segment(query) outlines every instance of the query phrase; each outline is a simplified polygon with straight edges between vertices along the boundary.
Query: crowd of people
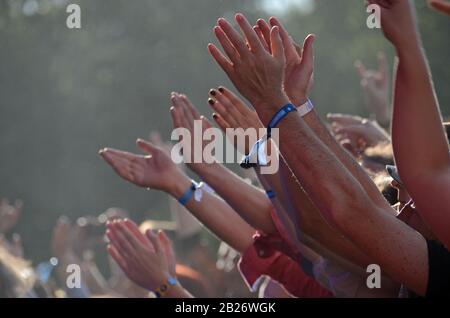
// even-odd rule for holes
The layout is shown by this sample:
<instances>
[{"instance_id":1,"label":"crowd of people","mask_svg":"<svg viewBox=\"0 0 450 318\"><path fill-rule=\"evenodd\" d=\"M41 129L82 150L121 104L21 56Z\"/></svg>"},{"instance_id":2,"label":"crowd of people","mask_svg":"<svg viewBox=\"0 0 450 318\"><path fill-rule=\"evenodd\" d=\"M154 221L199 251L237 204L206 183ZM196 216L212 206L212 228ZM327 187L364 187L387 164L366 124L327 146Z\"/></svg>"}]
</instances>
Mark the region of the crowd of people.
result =
<instances>
[{"instance_id":1,"label":"crowd of people","mask_svg":"<svg viewBox=\"0 0 450 318\"><path fill-rule=\"evenodd\" d=\"M259 19L253 27L242 13L235 16L239 31L226 19L220 18L213 30L223 51L213 44L207 45L211 56L226 74L245 101L229 88L222 86L210 90L208 102L212 110L215 124L245 158L240 166L243 178L218 161L210 162L194 160L194 149L205 150L213 141L206 140L182 149L185 165L172 161L173 148L154 134L150 141L139 139L135 142L143 155L109 148L101 149L99 154L121 178L139 187L165 192L172 197L171 210L178 210L178 225L148 221L136 225L122 209L113 208L100 215L80 218L73 226L65 217L60 219L54 229L52 244L52 259L34 268L26 261L18 235L0 240L0 297L213 297L219 295L211 287L210 280L221 281L223 288L239 288L243 281L252 292L259 289L261 297L288 297L309 298L332 297L450 297L450 123L445 123L441 115L426 56L422 46L413 0L369 0L367 4L378 4L381 11L381 26L386 38L396 48L391 95L388 60L382 52L378 54L378 70L367 69L360 60L354 64L372 118L340 114L328 114L326 123L321 120L313 102L308 97L313 84L315 34L308 35L301 46L295 42L278 18ZM172 92L170 112L174 128L183 128L195 135L194 121L200 121L203 132L214 125L201 115L185 94ZM5 200L0 207L0 234L9 232L18 220L23 202L11 204ZM200 223L223 242L215 260L202 247L196 234ZM90 250L106 246L109 256L110 279L104 279ZM185 231L180 241L193 240L199 245L175 253L168 234L175 226ZM244 134L249 128L267 132L255 142L238 143L228 132L231 127ZM81 264L81 286L72 289L66 285L69 264ZM268 153L277 153L277 171L271 174L263 173ZM443 0L430 0L431 7L450 16L450 3ZM232 280L222 273L236 264L242 280ZM379 268L379 281L368 282L368 268ZM189 257L197 259L197 270L185 265ZM195 181L189 177L185 167L199 178ZM201 223L192 222L185 213L189 213Z\"/></svg>"}]
</instances>

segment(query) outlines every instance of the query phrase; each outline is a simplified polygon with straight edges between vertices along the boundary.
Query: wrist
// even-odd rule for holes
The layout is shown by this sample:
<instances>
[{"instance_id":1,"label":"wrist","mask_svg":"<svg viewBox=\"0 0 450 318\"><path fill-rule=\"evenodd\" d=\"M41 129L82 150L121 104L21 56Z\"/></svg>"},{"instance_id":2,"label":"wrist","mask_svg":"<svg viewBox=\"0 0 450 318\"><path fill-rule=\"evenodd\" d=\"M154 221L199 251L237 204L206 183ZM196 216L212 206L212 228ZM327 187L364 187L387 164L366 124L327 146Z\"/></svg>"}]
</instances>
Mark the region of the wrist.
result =
<instances>
[{"instance_id":1,"label":"wrist","mask_svg":"<svg viewBox=\"0 0 450 318\"><path fill-rule=\"evenodd\" d=\"M168 273L162 275L163 278L153 291L153 292L157 298L176 298L179 293L180 289L183 290L183 289L178 281L176 277L172 276Z\"/></svg>"},{"instance_id":2,"label":"wrist","mask_svg":"<svg viewBox=\"0 0 450 318\"><path fill-rule=\"evenodd\" d=\"M275 96L271 98L253 105L257 112L260 119L266 128L272 118L277 112L281 108L286 105L290 103L290 101L284 93L279 96Z\"/></svg>"},{"instance_id":3,"label":"wrist","mask_svg":"<svg viewBox=\"0 0 450 318\"><path fill-rule=\"evenodd\" d=\"M177 182L175 182L168 188L167 193L174 197L176 199L180 198L186 191L191 185L192 181L187 176L183 174L176 178L173 179Z\"/></svg>"},{"instance_id":4,"label":"wrist","mask_svg":"<svg viewBox=\"0 0 450 318\"><path fill-rule=\"evenodd\" d=\"M290 97L291 102L297 107L298 107L304 104L308 101L308 96L307 98L306 94L300 94L302 95L294 96Z\"/></svg>"},{"instance_id":5,"label":"wrist","mask_svg":"<svg viewBox=\"0 0 450 318\"><path fill-rule=\"evenodd\" d=\"M420 42L415 41L411 43L407 43L400 45L395 45L396 53L398 57L402 60L410 58L417 58L417 56L422 56L423 52L422 46Z\"/></svg>"}]
</instances>

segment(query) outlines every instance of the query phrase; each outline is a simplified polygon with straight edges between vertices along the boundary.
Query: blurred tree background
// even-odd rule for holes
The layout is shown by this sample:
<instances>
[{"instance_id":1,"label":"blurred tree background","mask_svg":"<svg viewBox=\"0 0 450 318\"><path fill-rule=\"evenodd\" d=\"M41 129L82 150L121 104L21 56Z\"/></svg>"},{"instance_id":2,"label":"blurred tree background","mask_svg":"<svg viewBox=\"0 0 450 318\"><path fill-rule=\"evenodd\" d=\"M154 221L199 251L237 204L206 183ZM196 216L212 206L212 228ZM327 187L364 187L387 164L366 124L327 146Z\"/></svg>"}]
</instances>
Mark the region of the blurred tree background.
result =
<instances>
[{"instance_id":1,"label":"blurred tree background","mask_svg":"<svg viewBox=\"0 0 450 318\"><path fill-rule=\"evenodd\" d=\"M154 191L145 191L122 181L97 155L99 149L106 146L135 151L134 142L137 137L147 137L152 130L159 130L166 139L170 138L169 93L176 90L187 94L208 118L211 112L206 104L208 90L221 84L230 85L223 73L215 64L206 49L207 44L215 41L211 30L219 16L231 18L236 11L246 13L254 22L259 16L268 18L272 12L280 15L294 37L300 42L309 33L317 34L315 83L312 96L321 113L338 112L367 115L353 62L358 59L375 68L377 51L386 51L392 68L393 50L380 31L367 29L364 1L346 0L265 0L185 0L0 0L0 159L0 197L23 198L25 207L17 232L22 234L27 256L36 261L50 256L49 243L52 229L59 215L65 214L73 218L88 214L98 214L112 206L124 207L137 220L147 217L159 219L168 217L167 197ZM448 35L450 20L426 8L425 1L416 1L424 43L430 62L443 113L448 117L450 110L449 69L450 45ZM81 5L82 30L71 30L66 27L66 7L69 2Z\"/></svg>"}]
</instances>

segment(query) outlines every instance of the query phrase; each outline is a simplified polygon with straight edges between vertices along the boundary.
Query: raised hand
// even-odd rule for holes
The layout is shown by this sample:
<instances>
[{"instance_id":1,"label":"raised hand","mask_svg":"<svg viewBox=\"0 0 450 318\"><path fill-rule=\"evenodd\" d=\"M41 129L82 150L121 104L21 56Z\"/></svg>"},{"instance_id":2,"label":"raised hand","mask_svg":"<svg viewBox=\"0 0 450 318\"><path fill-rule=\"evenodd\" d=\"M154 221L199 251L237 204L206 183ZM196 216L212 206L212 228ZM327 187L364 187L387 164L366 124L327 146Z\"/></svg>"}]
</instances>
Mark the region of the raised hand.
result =
<instances>
[{"instance_id":1,"label":"raised hand","mask_svg":"<svg viewBox=\"0 0 450 318\"><path fill-rule=\"evenodd\" d=\"M376 122L356 116L341 114L328 114L328 119L331 124L331 127L335 135L342 146L357 156L368 147L375 146L380 143L386 142L390 142L390 137Z\"/></svg>"},{"instance_id":2,"label":"raised hand","mask_svg":"<svg viewBox=\"0 0 450 318\"><path fill-rule=\"evenodd\" d=\"M237 14L235 18L244 36L244 37L233 28L228 21L222 18L218 20L218 25L214 29L215 34L224 50L228 58L224 56L216 46L209 44L208 48L212 56L225 72L242 95L247 98L258 111L262 111L273 112L288 103L287 97L283 90L283 84L286 60L280 33L279 27L275 26L270 30L270 42L271 48L270 53L262 44L258 36L245 17L241 14Z\"/></svg>"},{"instance_id":3,"label":"raised hand","mask_svg":"<svg viewBox=\"0 0 450 318\"><path fill-rule=\"evenodd\" d=\"M232 144L243 154L248 154L251 146L257 141L255 140L248 140L251 138L247 138L245 145L240 145L233 136L227 135L227 128L231 128L236 129L234 134L238 135L240 133L244 134L244 131L250 128L256 129L258 133L255 137L255 139L262 137L259 133L260 129L264 127L255 111L252 110L246 106L242 100L225 87L222 86L217 89L214 89L209 92L210 95L209 104L215 111L213 114L213 118L222 131L226 134ZM238 136L239 141L243 139ZM238 128L242 128L242 130L237 130Z\"/></svg>"},{"instance_id":4,"label":"raised hand","mask_svg":"<svg viewBox=\"0 0 450 318\"><path fill-rule=\"evenodd\" d=\"M175 277L175 262L173 250L171 248L167 237L163 233L155 234L149 229L143 236L136 224L129 220L116 220L107 224L107 235L110 241L108 247L108 251L130 280L142 287L150 291L154 291L170 277Z\"/></svg>"},{"instance_id":5,"label":"raised hand","mask_svg":"<svg viewBox=\"0 0 450 318\"><path fill-rule=\"evenodd\" d=\"M7 198L3 198L0 203L0 233L5 233L12 229L17 223L21 214L23 206L23 202L20 200L16 200L12 206Z\"/></svg>"},{"instance_id":6,"label":"raised hand","mask_svg":"<svg viewBox=\"0 0 450 318\"><path fill-rule=\"evenodd\" d=\"M173 105L170 109L173 124L174 128L185 128L190 132L191 136L190 144L183 148L183 156L187 165L194 171L199 168L205 166L205 158L197 158L201 161L195 159L195 154L203 154L203 150L208 144L212 142L195 136L197 132L195 128L195 122L201 125L201 134L204 134L205 130L212 127L208 120L203 116L200 115L195 107L184 94L172 93L171 100Z\"/></svg>"},{"instance_id":7,"label":"raised hand","mask_svg":"<svg viewBox=\"0 0 450 318\"><path fill-rule=\"evenodd\" d=\"M280 21L274 17L269 18L270 27L264 19L259 19L254 29L258 35L264 47L270 51L271 44L270 39L270 28L275 26L279 28L284 50L286 61L285 68L284 89L288 97L296 106L300 106L306 101L306 97L313 84L314 56L313 44L315 36L311 34L306 37L302 47L296 44Z\"/></svg>"},{"instance_id":8,"label":"raised hand","mask_svg":"<svg viewBox=\"0 0 450 318\"><path fill-rule=\"evenodd\" d=\"M449 16L450 16L450 2L448 2L444 0L428 0L428 3L430 7L440 12Z\"/></svg>"},{"instance_id":9,"label":"raised hand","mask_svg":"<svg viewBox=\"0 0 450 318\"><path fill-rule=\"evenodd\" d=\"M405 51L409 49L419 47L420 43L416 22L414 5L414 1L408 0L368 0L368 4L376 4L380 6L381 12L381 22L383 31L385 35L394 45L398 50Z\"/></svg>"},{"instance_id":10,"label":"raised hand","mask_svg":"<svg viewBox=\"0 0 450 318\"><path fill-rule=\"evenodd\" d=\"M146 188L152 188L164 191L170 191L177 181L177 179L182 173L175 163L171 159L169 155L162 149L152 144L141 139L137 139L137 146L148 155L139 155L108 148L103 149L99 153L107 163L111 165L115 172L124 179L138 186Z\"/></svg>"},{"instance_id":11,"label":"raised hand","mask_svg":"<svg viewBox=\"0 0 450 318\"><path fill-rule=\"evenodd\" d=\"M388 126L390 122L389 97L389 82L387 74L387 64L385 54L380 52L378 56L378 63L379 65L378 70L370 70L366 69L363 63L359 60L355 62L355 66L361 79L361 86L363 89L369 111L375 115L378 122L384 126Z\"/></svg>"}]
</instances>

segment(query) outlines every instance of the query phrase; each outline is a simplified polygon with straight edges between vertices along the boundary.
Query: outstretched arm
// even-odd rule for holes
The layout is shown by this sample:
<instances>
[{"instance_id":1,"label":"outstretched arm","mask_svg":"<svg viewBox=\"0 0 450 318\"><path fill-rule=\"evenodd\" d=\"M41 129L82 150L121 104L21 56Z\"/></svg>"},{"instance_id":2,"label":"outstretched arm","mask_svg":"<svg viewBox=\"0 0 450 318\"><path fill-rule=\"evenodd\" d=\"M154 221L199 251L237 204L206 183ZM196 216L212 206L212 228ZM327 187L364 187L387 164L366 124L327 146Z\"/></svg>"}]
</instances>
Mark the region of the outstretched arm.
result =
<instances>
[{"instance_id":1,"label":"outstretched arm","mask_svg":"<svg viewBox=\"0 0 450 318\"><path fill-rule=\"evenodd\" d=\"M393 278L404 283L419 294L424 295L428 281L427 248L426 243L422 236L394 217L388 209L383 209L371 200L366 190L345 167L299 116L289 114L280 122L280 149L288 164L324 217L378 263L384 271ZM267 125L276 112L284 105L288 104L289 100L283 91L284 61L283 45L279 33L279 27L275 26L271 30L272 54L270 58L266 55L261 55L258 50L248 50L239 56L232 49L227 52L234 64L226 64L222 66L239 91L251 101L263 123ZM248 23L242 15L237 15L236 20L248 39L254 38L253 30L249 28ZM242 40L236 42L234 32L232 38L228 37L234 47L239 46ZM266 78L266 74L271 74L269 81L261 80L255 83L254 78ZM232 26L220 20L220 26L226 29ZM213 55L221 54L212 48ZM245 57L246 63L241 62Z\"/></svg>"},{"instance_id":2,"label":"outstretched arm","mask_svg":"<svg viewBox=\"0 0 450 318\"><path fill-rule=\"evenodd\" d=\"M383 30L386 36L395 46L399 60L397 65L394 96L394 108L392 134L394 154L401 179L410 194L425 220L431 227L435 235L449 248L450 244L450 199L448 193L450 186L450 157L448 143L442 124L442 120L437 99L434 90L429 68L417 28L413 3L409 1L391 0L388 6L383 8L381 13Z\"/></svg>"},{"instance_id":3,"label":"outstretched arm","mask_svg":"<svg viewBox=\"0 0 450 318\"><path fill-rule=\"evenodd\" d=\"M200 176L202 180L206 182L245 220L254 227L268 234L276 231L269 212L273 205L262 190L256 187L251 185L218 162L210 163L194 163L194 160L188 160L192 163L187 164L190 169ZM212 126L209 123L204 117L200 116L196 109L184 95L173 94L172 98L173 106L171 109L172 120L175 128L184 128L189 130L193 135L195 132L194 125L194 121L201 122L204 131ZM204 149L206 144L201 146L200 150ZM184 153L188 149L183 149ZM193 145L191 148L195 149Z\"/></svg>"},{"instance_id":4,"label":"outstretched arm","mask_svg":"<svg viewBox=\"0 0 450 318\"><path fill-rule=\"evenodd\" d=\"M370 263L370 259L348 240L326 222L308 196L303 190L300 183L295 177L282 156L279 157L279 171L274 174L261 174L259 169L255 169L262 184L266 190L272 190L276 196L271 200L278 216L289 236L291 242L296 243L301 242L325 257L335 259L340 256L358 265L365 266ZM225 87L221 87L214 91L212 108L217 112L213 115L218 126L224 131L227 127L248 129L253 128L259 129L263 126L256 113L248 108L238 97ZM248 149L239 149L243 152L248 152ZM239 145L235 143L236 148Z\"/></svg>"},{"instance_id":5,"label":"outstretched arm","mask_svg":"<svg viewBox=\"0 0 450 318\"><path fill-rule=\"evenodd\" d=\"M191 185L191 181L172 161L168 154L164 152L161 148L156 147L150 143L139 139L137 143L140 148L149 155L145 156L111 149L103 149L100 153L103 158L109 163L119 176L136 185L146 188L151 188L163 191L178 199L188 190ZM196 218L221 239L234 248L241 251L251 244L254 231L230 206L216 195L203 191L202 199L199 202L192 198L187 202L186 207Z\"/></svg>"}]
</instances>

